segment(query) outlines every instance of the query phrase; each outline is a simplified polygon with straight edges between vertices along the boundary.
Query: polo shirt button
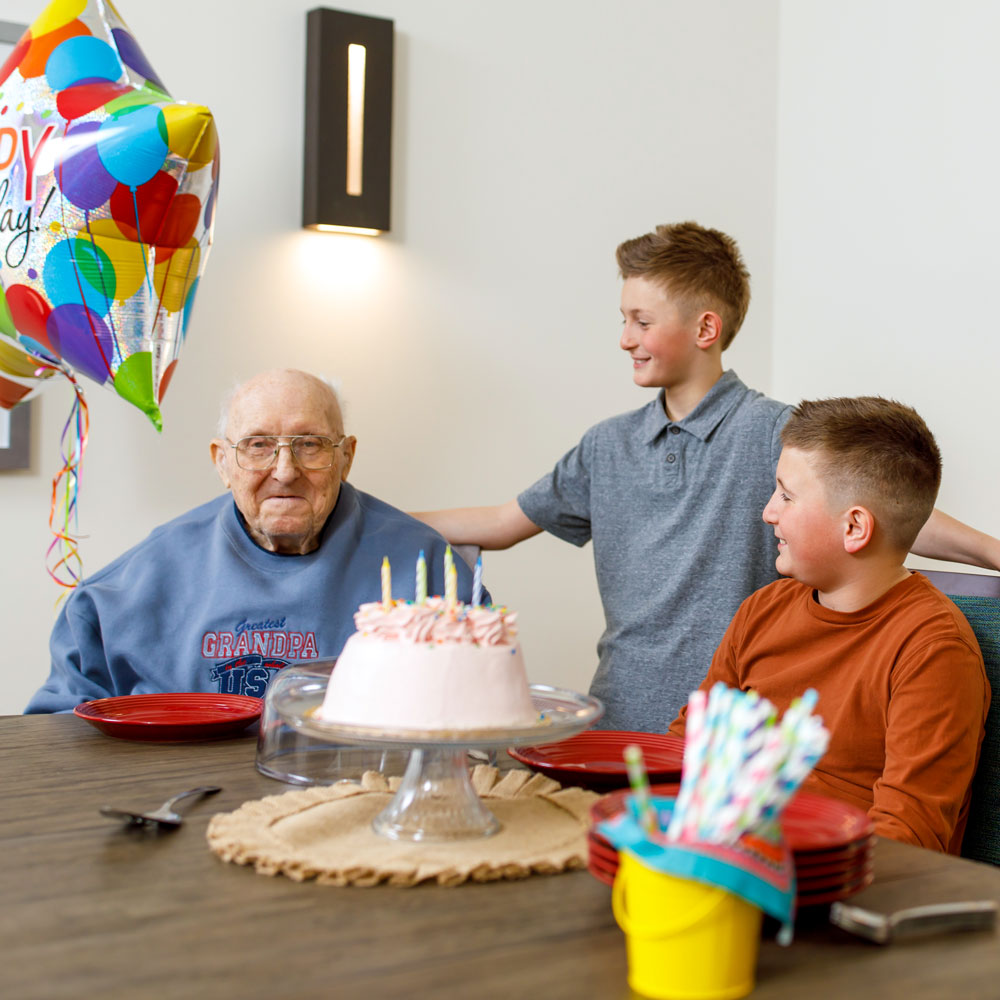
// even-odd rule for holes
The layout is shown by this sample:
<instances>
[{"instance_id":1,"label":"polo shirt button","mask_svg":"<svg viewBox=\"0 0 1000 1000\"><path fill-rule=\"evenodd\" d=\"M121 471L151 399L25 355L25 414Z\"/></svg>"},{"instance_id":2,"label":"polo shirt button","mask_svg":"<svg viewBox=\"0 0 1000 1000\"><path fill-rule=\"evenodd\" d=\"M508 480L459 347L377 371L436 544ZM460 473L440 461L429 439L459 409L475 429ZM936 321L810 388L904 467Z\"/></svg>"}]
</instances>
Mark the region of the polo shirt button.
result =
<instances>
[{"instance_id":1,"label":"polo shirt button","mask_svg":"<svg viewBox=\"0 0 1000 1000\"><path fill-rule=\"evenodd\" d=\"M676 460L676 454L671 453L666 456L666 461L669 463L674 463Z\"/></svg>"},{"instance_id":2,"label":"polo shirt button","mask_svg":"<svg viewBox=\"0 0 1000 1000\"><path fill-rule=\"evenodd\" d=\"M670 430L670 433L675 434L675 435L680 433L680 428L676 426L671 426L669 430Z\"/></svg>"}]
</instances>

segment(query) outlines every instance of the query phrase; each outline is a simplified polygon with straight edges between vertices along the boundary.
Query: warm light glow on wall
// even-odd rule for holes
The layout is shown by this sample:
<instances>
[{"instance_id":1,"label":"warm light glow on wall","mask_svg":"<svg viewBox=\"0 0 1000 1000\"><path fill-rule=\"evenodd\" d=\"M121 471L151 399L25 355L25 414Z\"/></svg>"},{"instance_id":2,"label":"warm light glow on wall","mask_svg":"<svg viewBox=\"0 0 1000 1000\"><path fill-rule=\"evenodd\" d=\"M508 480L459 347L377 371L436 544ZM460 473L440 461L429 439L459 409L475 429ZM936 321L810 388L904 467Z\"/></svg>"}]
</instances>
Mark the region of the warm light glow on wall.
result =
<instances>
[{"instance_id":1,"label":"warm light glow on wall","mask_svg":"<svg viewBox=\"0 0 1000 1000\"><path fill-rule=\"evenodd\" d=\"M379 240L303 232L288 235L287 243L282 242L274 259L280 258L279 266L286 269L283 279L288 288L301 289L299 298L310 301L320 309L335 299L342 304L350 302L364 302L380 288L386 279L389 247Z\"/></svg>"},{"instance_id":2,"label":"warm light glow on wall","mask_svg":"<svg viewBox=\"0 0 1000 1000\"><path fill-rule=\"evenodd\" d=\"M351 43L348 47L348 102L347 143L347 177L346 190L348 195L359 197L363 192L364 119L365 103L365 78L366 50L364 46Z\"/></svg>"},{"instance_id":3,"label":"warm light glow on wall","mask_svg":"<svg viewBox=\"0 0 1000 1000\"><path fill-rule=\"evenodd\" d=\"M356 235L376 236L380 234L383 230L359 227L342 226L323 224L315 224L309 228L322 232L333 232Z\"/></svg>"}]
</instances>

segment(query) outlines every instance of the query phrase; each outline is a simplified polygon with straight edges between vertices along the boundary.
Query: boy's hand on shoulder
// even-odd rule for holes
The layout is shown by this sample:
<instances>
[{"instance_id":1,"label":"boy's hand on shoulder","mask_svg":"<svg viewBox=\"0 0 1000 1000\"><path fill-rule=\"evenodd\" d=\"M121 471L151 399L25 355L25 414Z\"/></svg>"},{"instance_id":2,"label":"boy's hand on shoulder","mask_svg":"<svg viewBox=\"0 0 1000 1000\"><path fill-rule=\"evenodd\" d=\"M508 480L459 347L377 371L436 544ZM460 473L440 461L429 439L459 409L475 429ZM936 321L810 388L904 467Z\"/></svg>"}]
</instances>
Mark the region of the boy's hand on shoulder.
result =
<instances>
[{"instance_id":1,"label":"boy's hand on shoulder","mask_svg":"<svg viewBox=\"0 0 1000 1000\"><path fill-rule=\"evenodd\" d=\"M439 532L452 544L475 545L484 550L498 550L507 548L539 533L543 530L526 516L515 499L500 505L449 509L421 512L411 512L411 515Z\"/></svg>"}]
</instances>

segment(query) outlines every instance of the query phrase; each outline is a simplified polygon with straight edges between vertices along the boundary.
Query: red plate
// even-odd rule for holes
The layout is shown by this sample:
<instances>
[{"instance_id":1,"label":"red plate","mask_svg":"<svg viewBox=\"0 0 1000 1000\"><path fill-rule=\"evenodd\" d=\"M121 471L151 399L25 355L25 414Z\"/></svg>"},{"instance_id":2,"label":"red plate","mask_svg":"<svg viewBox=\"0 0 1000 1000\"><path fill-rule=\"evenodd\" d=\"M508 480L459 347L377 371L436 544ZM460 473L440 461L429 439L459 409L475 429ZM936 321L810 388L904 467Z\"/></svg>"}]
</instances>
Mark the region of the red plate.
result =
<instances>
[{"instance_id":1,"label":"red plate","mask_svg":"<svg viewBox=\"0 0 1000 1000\"><path fill-rule=\"evenodd\" d=\"M807 879L861 868L871 863L872 855L871 845L869 848L852 855L818 864L802 861L806 858L811 859L811 855L795 855L796 872L799 879Z\"/></svg>"},{"instance_id":2,"label":"red plate","mask_svg":"<svg viewBox=\"0 0 1000 1000\"><path fill-rule=\"evenodd\" d=\"M573 785L602 790L628 787L628 777L623 752L625 745L636 744L642 749L648 775L652 781L675 781L680 779L682 769L684 740L673 735L611 730L599 730L581 733L558 743L508 749L509 755L536 771L541 772L565 785Z\"/></svg>"},{"instance_id":3,"label":"red plate","mask_svg":"<svg viewBox=\"0 0 1000 1000\"><path fill-rule=\"evenodd\" d=\"M855 863L826 866L821 870L805 870L796 863L796 879L800 892L812 892L837 886L857 880L872 870L872 858L862 857ZM599 866L613 875L619 863L618 854L606 841L602 843L591 836L588 840L588 860L590 864Z\"/></svg>"},{"instance_id":4,"label":"red plate","mask_svg":"<svg viewBox=\"0 0 1000 1000\"><path fill-rule=\"evenodd\" d=\"M110 697L86 702L76 707L73 713L109 736L125 739L158 742L184 742L214 739L242 731L260 716L263 703L261 699L248 696L187 692L171 692Z\"/></svg>"},{"instance_id":5,"label":"red plate","mask_svg":"<svg viewBox=\"0 0 1000 1000\"><path fill-rule=\"evenodd\" d=\"M849 897L859 892L871 884L874 878L873 873L869 871L859 880L848 883L834 889L820 891L813 893L806 892L797 894L797 905L802 908L829 904Z\"/></svg>"},{"instance_id":6,"label":"red plate","mask_svg":"<svg viewBox=\"0 0 1000 1000\"><path fill-rule=\"evenodd\" d=\"M797 906L801 908L823 905L847 898L870 885L873 880L873 871L869 868L847 879L841 879L828 886L819 886L797 885ZM618 864L604 861L591 855L588 861L588 872L597 879L607 885L613 885Z\"/></svg>"},{"instance_id":7,"label":"red plate","mask_svg":"<svg viewBox=\"0 0 1000 1000\"><path fill-rule=\"evenodd\" d=\"M616 860L615 864L606 863L592 857L588 861L588 871L595 877L609 885L613 884L618 865Z\"/></svg>"},{"instance_id":8,"label":"red plate","mask_svg":"<svg viewBox=\"0 0 1000 1000\"><path fill-rule=\"evenodd\" d=\"M871 883L871 855L874 842L873 825L865 813L848 803L800 790L789 803L782 816L782 828L795 862L801 905L815 905L845 898ZM590 815L592 825L588 833L588 856L590 872L603 881L612 880L618 865L617 851L595 828L596 824L619 814L624 808L629 789L621 789L604 796L591 806ZM679 784L653 785L650 790L653 796L676 796ZM831 898L831 892L843 893Z\"/></svg>"},{"instance_id":9,"label":"red plate","mask_svg":"<svg viewBox=\"0 0 1000 1000\"><path fill-rule=\"evenodd\" d=\"M614 874L592 867L588 867L588 872L594 877L608 886L613 886L614 882Z\"/></svg>"},{"instance_id":10,"label":"red plate","mask_svg":"<svg viewBox=\"0 0 1000 1000\"><path fill-rule=\"evenodd\" d=\"M825 876L805 877L799 879L797 870L797 889L800 894L811 894L854 883L873 873L874 869L873 863L870 859L866 864L847 869L841 872Z\"/></svg>"},{"instance_id":11,"label":"red plate","mask_svg":"<svg viewBox=\"0 0 1000 1000\"><path fill-rule=\"evenodd\" d=\"M628 788L612 792L603 796L591 806L590 815L592 825L611 818L618 814L624 809L625 799L629 792ZM654 796L671 797L676 797L679 791L680 785L676 780L672 783L652 785L649 793ZM600 837L596 830L594 835ZM604 843L608 842L601 838Z\"/></svg>"},{"instance_id":12,"label":"red plate","mask_svg":"<svg viewBox=\"0 0 1000 1000\"><path fill-rule=\"evenodd\" d=\"M789 803L782 816L782 829L789 846L794 853L831 850L846 847L873 834L875 826L864 811L857 807L837 799L800 790Z\"/></svg>"},{"instance_id":13,"label":"red plate","mask_svg":"<svg viewBox=\"0 0 1000 1000\"><path fill-rule=\"evenodd\" d=\"M795 852L797 864L804 865L842 863L854 861L863 856L870 855L874 847L874 835L869 836L838 849L826 851Z\"/></svg>"},{"instance_id":14,"label":"red plate","mask_svg":"<svg viewBox=\"0 0 1000 1000\"><path fill-rule=\"evenodd\" d=\"M829 889L798 893L796 902L799 909L824 905L848 898L870 885L873 879L873 874L869 871L858 880ZM588 865L588 870L591 875L608 886L613 886L615 875L615 869L605 866L598 862L592 861Z\"/></svg>"},{"instance_id":15,"label":"red plate","mask_svg":"<svg viewBox=\"0 0 1000 1000\"><path fill-rule=\"evenodd\" d=\"M831 862L853 858L856 854L870 851L874 827L867 815L856 807L838 800L800 790L788 804L782 815L782 829L789 847L795 856L797 864L815 861ZM623 810L625 797L628 793L627 789L610 793L599 800L590 808L591 824L612 818ZM651 786L651 795L676 796L679 785ZM605 844L609 843L595 831L594 835Z\"/></svg>"},{"instance_id":16,"label":"red plate","mask_svg":"<svg viewBox=\"0 0 1000 1000\"><path fill-rule=\"evenodd\" d=\"M604 861L608 863L617 865L618 861L618 853L605 839L593 834L588 837L588 853L590 858Z\"/></svg>"}]
</instances>

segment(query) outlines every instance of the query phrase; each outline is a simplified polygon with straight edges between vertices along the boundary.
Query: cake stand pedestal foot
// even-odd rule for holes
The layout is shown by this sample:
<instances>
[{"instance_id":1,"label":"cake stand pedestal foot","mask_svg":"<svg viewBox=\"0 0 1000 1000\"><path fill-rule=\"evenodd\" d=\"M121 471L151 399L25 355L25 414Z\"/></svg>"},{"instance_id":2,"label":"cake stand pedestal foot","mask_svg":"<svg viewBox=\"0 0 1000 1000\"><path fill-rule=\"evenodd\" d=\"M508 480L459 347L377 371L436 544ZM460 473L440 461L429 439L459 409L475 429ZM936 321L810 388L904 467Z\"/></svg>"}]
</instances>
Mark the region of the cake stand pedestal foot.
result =
<instances>
[{"instance_id":1,"label":"cake stand pedestal foot","mask_svg":"<svg viewBox=\"0 0 1000 1000\"><path fill-rule=\"evenodd\" d=\"M439 749L416 749L411 752L406 771L401 784L390 804L373 820L372 825L376 833L395 840L424 841L449 841L490 836L500 830L500 823L482 803L471 783L465 749L448 747Z\"/></svg>"}]
</instances>

